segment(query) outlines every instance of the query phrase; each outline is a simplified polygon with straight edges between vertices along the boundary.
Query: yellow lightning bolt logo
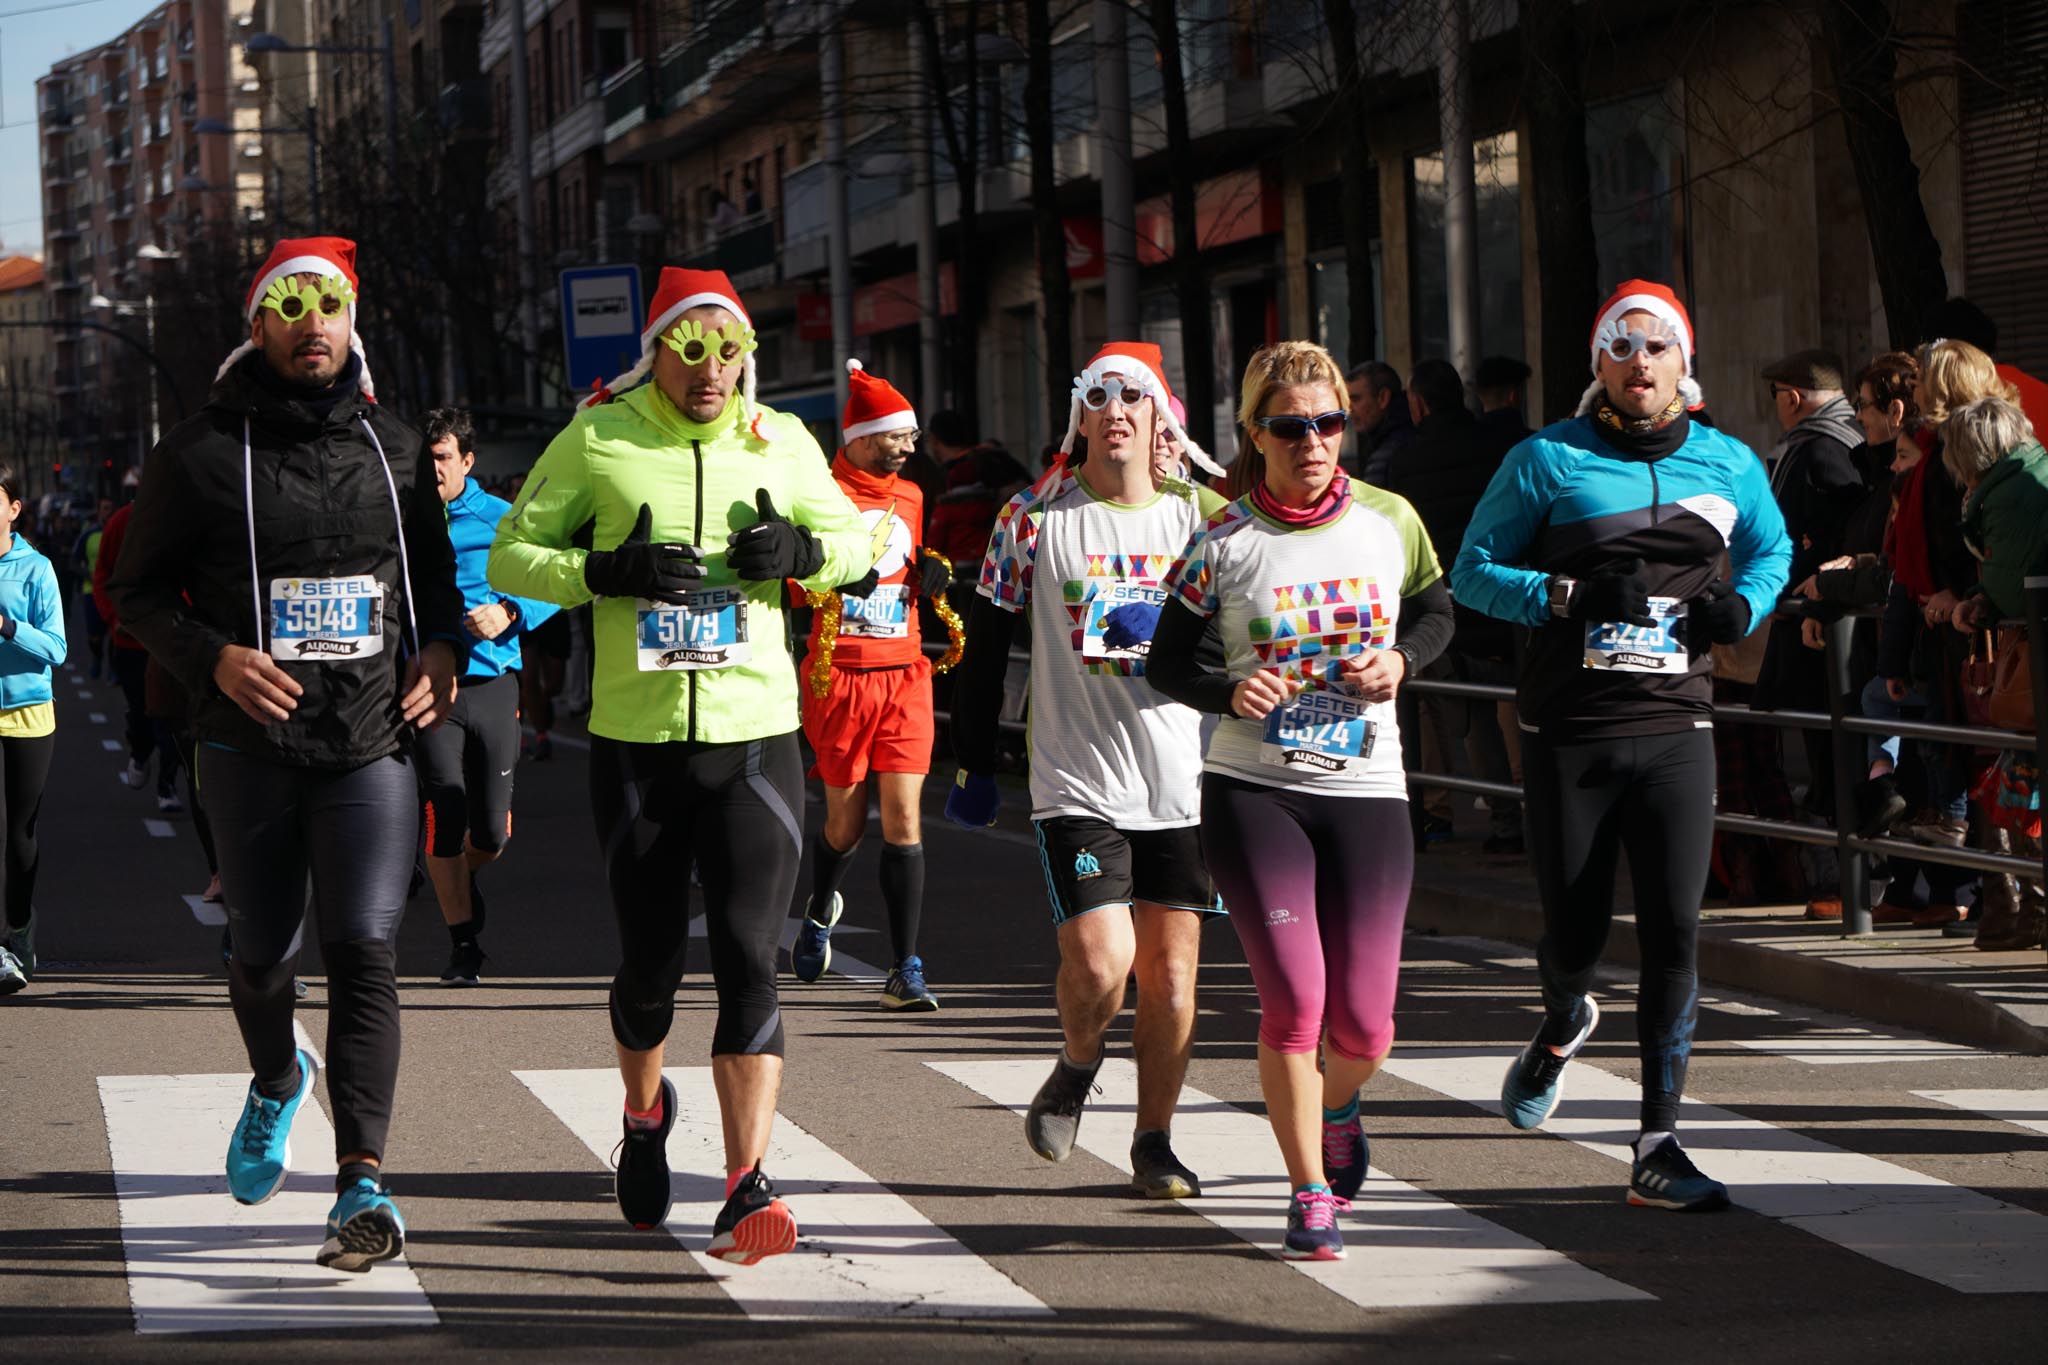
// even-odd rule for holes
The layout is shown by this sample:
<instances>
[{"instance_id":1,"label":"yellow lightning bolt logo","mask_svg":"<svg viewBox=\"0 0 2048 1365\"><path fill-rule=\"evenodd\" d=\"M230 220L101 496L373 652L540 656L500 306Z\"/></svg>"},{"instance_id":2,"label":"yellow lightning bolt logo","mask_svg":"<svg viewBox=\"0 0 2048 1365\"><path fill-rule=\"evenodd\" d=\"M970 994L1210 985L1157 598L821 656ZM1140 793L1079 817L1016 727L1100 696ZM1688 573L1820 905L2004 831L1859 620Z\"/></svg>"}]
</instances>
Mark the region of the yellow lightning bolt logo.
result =
<instances>
[{"instance_id":1,"label":"yellow lightning bolt logo","mask_svg":"<svg viewBox=\"0 0 2048 1365\"><path fill-rule=\"evenodd\" d=\"M895 527L895 511L896 503L893 499L871 531L870 548L870 560L872 565L880 560L887 548Z\"/></svg>"}]
</instances>

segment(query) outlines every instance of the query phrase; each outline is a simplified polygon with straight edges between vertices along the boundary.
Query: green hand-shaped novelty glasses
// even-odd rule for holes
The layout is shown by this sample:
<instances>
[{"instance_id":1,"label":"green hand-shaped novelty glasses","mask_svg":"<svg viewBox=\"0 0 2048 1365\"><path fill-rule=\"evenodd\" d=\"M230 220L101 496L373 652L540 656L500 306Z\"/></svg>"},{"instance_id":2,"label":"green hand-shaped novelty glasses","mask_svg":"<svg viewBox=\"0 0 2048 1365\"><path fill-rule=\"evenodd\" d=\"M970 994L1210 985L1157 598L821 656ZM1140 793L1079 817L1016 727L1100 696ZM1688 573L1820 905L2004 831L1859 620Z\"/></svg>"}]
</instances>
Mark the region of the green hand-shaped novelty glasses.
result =
<instances>
[{"instance_id":1,"label":"green hand-shaped novelty glasses","mask_svg":"<svg viewBox=\"0 0 2048 1365\"><path fill-rule=\"evenodd\" d=\"M714 332L707 332L699 320L685 318L662 336L663 342L689 366L699 366L715 354L721 364L733 364L758 347L755 330L735 320L725 324Z\"/></svg>"},{"instance_id":2,"label":"green hand-shaped novelty glasses","mask_svg":"<svg viewBox=\"0 0 2048 1365\"><path fill-rule=\"evenodd\" d=\"M343 276L321 276L316 285L303 285L291 276L281 277L270 284L259 306L269 308L287 323L295 323L315 309L325 317L333 317L342 313L356 298L356 291Z\"/></svg>"}]
</instances>

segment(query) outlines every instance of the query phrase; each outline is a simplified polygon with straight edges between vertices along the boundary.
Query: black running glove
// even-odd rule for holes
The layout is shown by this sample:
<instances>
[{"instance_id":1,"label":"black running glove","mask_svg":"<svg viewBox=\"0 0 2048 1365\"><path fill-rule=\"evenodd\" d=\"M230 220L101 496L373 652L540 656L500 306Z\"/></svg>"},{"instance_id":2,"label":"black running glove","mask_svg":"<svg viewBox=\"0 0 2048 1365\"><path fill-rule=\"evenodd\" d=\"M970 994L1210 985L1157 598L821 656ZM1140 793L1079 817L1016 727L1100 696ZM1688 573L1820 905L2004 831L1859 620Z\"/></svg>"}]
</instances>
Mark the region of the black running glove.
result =
<instances>
[{"instance_id":1,"label":"black running glove","mask_svg":"<svg viewBox=\"0 0 2048 1365\"><path fill-rule=\"evenodd\" d=\"M944 561L928 549L920 551L918 596L927 600L939 600L943 598L951 584L952 576Z\"/></svg>"},{"instance_id":2,"label":"black running glove","mask_svg":"<svg viewBox=\"0 0 2048 1365\"><path fill-rule=\"evenodd\" d=\"M1704 653L1714 644L1733 644L1748 634L1751 618L1750 606L1727 580L1715 580L1708 585L1703 595L1687 600L1684 622L1684 644L1695 654Z\"/></svg>"},{"instance_id":3,"label":"black running glove","mask_svg":"<svg viewBox=\"0 0 2048 1365\"><path fill-rule=\"evenodd\" d=\"M1657 623L1649 610L1647 585L1643 577L1643 560L1639 557L1618 568L1607 570L1579 581L1572 597L1568 613L1571 618L1602 623L1617 622L1642 627L1652 627Z\"/></svg>"},{"instance_id":4,"label":"black running glove","mask_svg":"<svg viewBox=\"0 0 2048 1365\"><path fill-rule=\"evenodd\" d=\"M757 489L757 512L761 520L728 536L728 563L740 579L758 581L807 578L819 571L825 561L825 552L808 528L791 523L776 511L767 489Z\"/></svg>"},{"instance_id":5,"label":"black running glove","mask_svg":"<svg viewBox=\"0 0 2048 1365\"><path fill-rule=\"evenodd\" d=\"M841 585L835 590L840 595L857 598L865 598L874 592L879 584L879 573L875 568L871 568L868 572L860 578Z\"/></svg>"},{"instance_id":6,"label":"black running glove","mask_svg":"<svg viewBox=\"0 0 2048 1365\"><path fill-rule=\"evenodd\" d=\"M645 598L673 605L684 604L688 591L704 577L701 552L693 545L673 542L650 543L652 513L649 504L642 503L632 531L614 550L589 552L584 563L584 582L597 596Z\"/></svg>"}]
</instances>

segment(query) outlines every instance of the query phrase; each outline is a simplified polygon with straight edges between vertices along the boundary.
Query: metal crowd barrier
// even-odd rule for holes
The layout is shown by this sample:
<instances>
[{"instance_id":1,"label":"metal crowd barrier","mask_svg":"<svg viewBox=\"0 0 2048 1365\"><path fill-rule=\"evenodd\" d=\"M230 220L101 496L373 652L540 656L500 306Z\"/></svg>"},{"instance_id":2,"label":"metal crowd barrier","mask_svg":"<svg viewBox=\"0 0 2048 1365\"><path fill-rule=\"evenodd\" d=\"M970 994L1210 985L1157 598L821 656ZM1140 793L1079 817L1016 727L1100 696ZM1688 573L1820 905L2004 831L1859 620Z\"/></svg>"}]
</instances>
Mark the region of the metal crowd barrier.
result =
<instances>
[{"instance_id":1,"label":"metal crowd barrier","mask_svg":"<svg viewBox=\"0 0 2048 1365\"><path fill-rule=\"evenodd\" d=\"M1883 837L1870 839L1856 834L1855 791L1868 772L1862 744L1833 744L1835 819L1832 829L1735 813L1716 813L1717 830L1836 849L1845 937L1872 934L1868 870L1870 857L1892 857L2048 881L2048 838L2041 859ZM1794 710L1758 711L1744 705L1716 705L1713 710L1715 724L1757 724L1783 730L1824 730L1843 738L1886 736L1996 750L2027 748L2042 753L2038 735L1975 726L1870 718L1848 712L1849 701L1861 684L1849 676L1850 638L1856 622L1875 613L1848 613L1823 624L1830 709L1828 713ZM2048 716L2048 582L2046 575L2024 579L2035 717ZM1407 776L1414 783L1473 795L1522 801L1522 787L1454 774L1409 769ZM1402 686L1416 693L1497 702L1514 700L1514 687L1416 677ZM1003 732L1023 735L1027 727L1021 721L1002 721ZM1804 599L1785 599L1787 613L1797 616L1806 604ZM923 651L937 658L944 646L926 641ZM1027 651L1011 650L1012 662L1030 662ZM951 723L948 712L938 711L937 721Z\"/></svg>"},{"instance_id":2,"label":"metal crowd barrier","mask_svg":"<svg viewBox=\"0 0 2048 1365\"><path fill-rule=\"evenodd\" d=\"M1868 771L1862 743L1833 744L1834 827L1830 829L1734 813L1716 813L1718 830L1836 848L1845 937L1872 933L1867 860L1875 855L2048 881L2048 839L2041 859L1856 834L1855 790ZM1830 710L1826 713L1794 710L1757 711L1740 704L1713 707L1715 724L1758 724L1784 730L1825 730L1842 739L1886 736L1994 750L2041 749L2039 735L1974 726L1870 718L1848 712L1849 700L1862 685L1849 674L1850 637L1856 622L1872 613L1847 614L1823 624ZM2048 715L2048 575L2025 578L2025 612L2036 718ZM1490 797L1523 800L1520 786L1411 769L1406 775L1417 784ZM1494 701L1514 701L1513 687L1417 678L1402 685L1415 693ZM1799 615L1804 599L1787 599L1788 613Z\"/></svg>"}]
</instances>

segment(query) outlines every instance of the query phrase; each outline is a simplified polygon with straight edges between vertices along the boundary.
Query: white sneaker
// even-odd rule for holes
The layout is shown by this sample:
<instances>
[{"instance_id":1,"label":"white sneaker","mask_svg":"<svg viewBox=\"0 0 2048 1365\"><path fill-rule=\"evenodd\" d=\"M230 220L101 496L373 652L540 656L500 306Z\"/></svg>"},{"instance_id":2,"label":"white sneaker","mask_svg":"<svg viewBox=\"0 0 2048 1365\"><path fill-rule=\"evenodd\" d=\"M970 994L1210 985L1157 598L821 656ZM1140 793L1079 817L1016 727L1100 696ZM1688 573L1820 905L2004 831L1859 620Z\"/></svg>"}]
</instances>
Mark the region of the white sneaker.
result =
<instances>
[{"instance_id":1,"label":"white sneaker","mask_svg":"<svg viewBox=\"0 0 2048 1365\"><path fill-rule=\"evenodd\" d=\"M156 799L159 811L166 814L174 814L181 813L186 809L183 801L173 792L159 792Z\"/></svg>"},{"instance_id":2,"label":"white sneaker","mask_svg":"<svg viewBox=\"0 0 2048 1365\"><path fill-rule=\"evenodd\" d=\"M131 758L125 769L119 776L123 785L133 789L138 789L144 786L148 779L148 769L146 765L140 764Z\"/></svg>"}]
</instances>

